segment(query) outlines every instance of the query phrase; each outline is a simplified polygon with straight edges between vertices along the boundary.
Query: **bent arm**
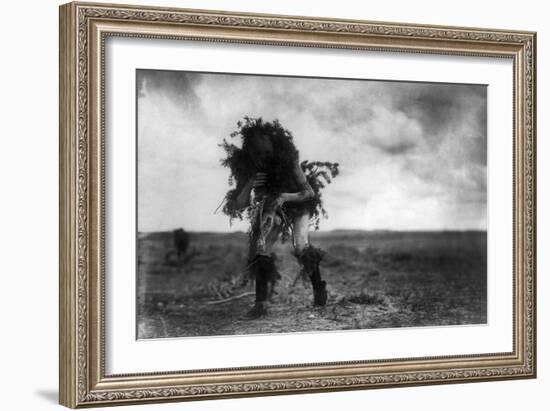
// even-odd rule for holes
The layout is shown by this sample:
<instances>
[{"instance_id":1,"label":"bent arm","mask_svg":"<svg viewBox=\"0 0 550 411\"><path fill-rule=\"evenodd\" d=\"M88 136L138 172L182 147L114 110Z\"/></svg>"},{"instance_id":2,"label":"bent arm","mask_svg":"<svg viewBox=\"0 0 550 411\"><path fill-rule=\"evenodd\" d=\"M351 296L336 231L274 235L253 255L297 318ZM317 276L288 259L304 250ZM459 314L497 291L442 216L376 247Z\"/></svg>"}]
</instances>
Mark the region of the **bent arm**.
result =
<instances>
[{"instance_id":1,"label":"bent arm","mask_svg":"<svg viewBox=\"0 0 550 411\"><path fill-rule=\"evenodd\" d=\"M294 175L299 187L301 191L289 193L281 193L281 199L285 202L303 202L309 200L313 198L315 194L312 188L308 182L306 178L300 165L298 160L296 160L293 171Z\"/></svg>"},{"instance_id":2,"label":"bent arm","mask_svg":"<svg viewBox=\"0 0 550 411\"><path fill-rule=\"evenodd\" d=\"M245 183L245 184L240 191L236 195L232 203L234 209L238 210L242 209L246 207L250 204L250 199L251 191L253 187L253 182L250 180Z\"/></svg>"}]
</instances>

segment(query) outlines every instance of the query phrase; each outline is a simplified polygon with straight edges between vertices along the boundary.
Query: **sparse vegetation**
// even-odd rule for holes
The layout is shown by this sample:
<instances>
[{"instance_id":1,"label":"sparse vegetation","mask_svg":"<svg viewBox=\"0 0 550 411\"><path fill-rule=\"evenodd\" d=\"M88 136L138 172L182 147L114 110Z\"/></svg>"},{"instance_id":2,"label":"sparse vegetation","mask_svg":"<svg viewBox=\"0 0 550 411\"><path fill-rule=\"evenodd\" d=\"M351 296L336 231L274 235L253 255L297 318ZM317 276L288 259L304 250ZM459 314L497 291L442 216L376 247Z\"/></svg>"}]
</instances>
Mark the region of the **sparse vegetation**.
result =
<instances>
[{"instance_id":1,"label":"sparse vegetation","mask_svg":"<svg viewBox=\"0 0 550 411\"><path fill-rule=\"evenodd\" d=\"M451 232L413 233L342 231L312 233L313 242L326 252L321 267L328 284L329 300L326 307L313 307L310 285L301 281L295 281L299 268L288 243L277 246L277 264L282 277L272 295L268 316L257 320L249 320L244 316L254 299L254 283L245 275L247 238L245 233L216 234L212 233L190 233L193 257L181 265L164 260L172 245L171 233L140 234L138 238L138 338L262 333L469 324L486 323L487 286L486 281L486 232ZM229 299L216 305L211 302Z\"/></svg>"}]
</instances>

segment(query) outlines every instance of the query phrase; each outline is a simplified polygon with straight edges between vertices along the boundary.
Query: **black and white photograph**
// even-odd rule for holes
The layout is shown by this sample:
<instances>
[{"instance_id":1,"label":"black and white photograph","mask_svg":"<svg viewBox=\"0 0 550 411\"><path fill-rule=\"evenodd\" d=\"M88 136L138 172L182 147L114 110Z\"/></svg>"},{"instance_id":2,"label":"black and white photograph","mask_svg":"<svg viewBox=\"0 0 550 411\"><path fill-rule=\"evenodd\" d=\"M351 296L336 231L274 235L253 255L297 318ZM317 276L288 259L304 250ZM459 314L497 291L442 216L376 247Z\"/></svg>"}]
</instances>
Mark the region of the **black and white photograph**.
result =
<instances>
[{"instance_id":1,"label":"black and white photograph","mask_svg":"<svg viewBox=\"0 0 550 411\"><path fill-rule=\"evenodd\" d=\"M140 69L136 70L136 227L136 331L138 339L237 335L473 325L487 325L487 85L262 75Z\"/></svg>"}]
</instances>

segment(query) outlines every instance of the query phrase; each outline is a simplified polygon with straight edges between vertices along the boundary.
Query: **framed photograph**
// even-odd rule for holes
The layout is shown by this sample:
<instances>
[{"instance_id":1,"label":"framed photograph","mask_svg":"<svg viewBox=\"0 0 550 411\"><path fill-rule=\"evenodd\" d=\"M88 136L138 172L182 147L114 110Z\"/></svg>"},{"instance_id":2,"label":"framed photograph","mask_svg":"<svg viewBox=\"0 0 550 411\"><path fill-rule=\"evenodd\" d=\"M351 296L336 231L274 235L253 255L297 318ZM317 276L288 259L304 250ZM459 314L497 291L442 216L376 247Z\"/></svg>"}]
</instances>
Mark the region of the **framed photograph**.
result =
<instances>
[{"instance_id":1,"label":"framed photograph","mask_svg":"<svg viewBox=\"0 0 550 411\"><path fill-rule=\"evenodd\" d=\"M219 398L527 378L536 377L536 250L535 101L536 35L530 32L179 9L72 3L60 6L60 404L73 407Z\"/></svg>"}]
</instances>

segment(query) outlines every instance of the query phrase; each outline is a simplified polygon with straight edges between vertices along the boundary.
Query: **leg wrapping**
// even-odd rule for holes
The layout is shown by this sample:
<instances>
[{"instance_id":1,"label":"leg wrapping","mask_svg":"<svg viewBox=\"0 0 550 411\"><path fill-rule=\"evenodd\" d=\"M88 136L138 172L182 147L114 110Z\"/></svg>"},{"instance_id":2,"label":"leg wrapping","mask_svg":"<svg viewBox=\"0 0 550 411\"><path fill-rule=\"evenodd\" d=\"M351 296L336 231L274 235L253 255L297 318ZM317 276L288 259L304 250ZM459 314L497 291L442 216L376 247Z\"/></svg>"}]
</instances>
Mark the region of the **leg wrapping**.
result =
<instances>
[{"instance_id":1,"label":"leg wrapping","mask_svg":"<svg viewBox=\"0 0 550 411\"><path fill-rule=\"evenodd\" d=\"M273 255L267 256L262 254L258 254L252 258L249 264L249 271L254 276L256 285L256 302L266 301L269 293L269 289L273 290L273 286L280 277L275 264L275 259Z\"/></svg>"},{"instance_id":2,"label":"leg wrapping","mask_svg":"<svg viewBox=\"0 0 550 411\"><path fill-rule=\"evenodd\" d=\"M308 245L302 252L296 255L303 268L303 272L309 277L314 291L314 303L317 305L325 305L327 299L326 282L321 279L320 267L319 266L322 259L322 253L320 249L310 245Z\"/></svg>"}]
</instances>

